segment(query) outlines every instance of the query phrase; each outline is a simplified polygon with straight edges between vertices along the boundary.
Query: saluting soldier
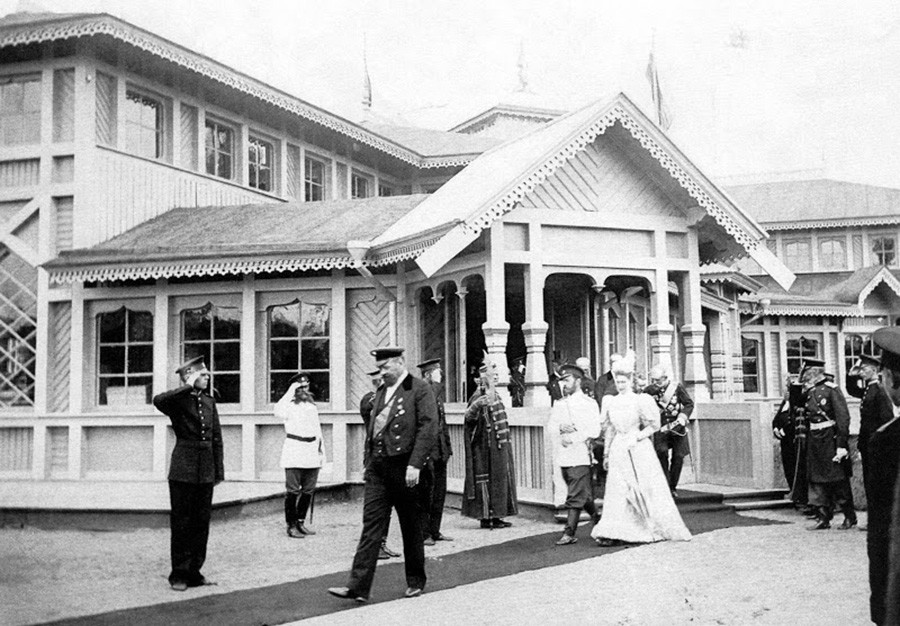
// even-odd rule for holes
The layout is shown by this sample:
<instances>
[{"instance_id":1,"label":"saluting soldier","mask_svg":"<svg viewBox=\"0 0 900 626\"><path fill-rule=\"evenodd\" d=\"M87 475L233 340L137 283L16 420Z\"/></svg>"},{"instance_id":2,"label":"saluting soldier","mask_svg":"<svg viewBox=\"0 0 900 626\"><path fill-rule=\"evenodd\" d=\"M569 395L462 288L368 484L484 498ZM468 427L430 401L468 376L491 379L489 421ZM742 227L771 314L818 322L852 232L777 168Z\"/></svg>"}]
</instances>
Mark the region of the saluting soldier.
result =
<instances>
[{"instance_id":1,"label":"saluting soldier","mask_svg":"<svg viewBox=\"0 0 900 626\"><path fill-rule=\"evenodd\" d=\"M452 538L442 534L440 530L447 489L447 465L452 454L452 449L448 426L446 422L443 398L443 373L440 359L434 358L423 362L417 365L425 381L431 385L436 402L438 422L437 439L421 474L422 522L424 545L433 546L438 541L452 541Z\"/></svg>"},{"instance_id":2,"label":"saluting soldier","mask_svg":"<svg viewBox=\"0 0 900 626\"><path fill-rule=\"evenodd\" d=\"M328 592L334 596L364 602L368 600L374 576L380 548L392 509L396 509L402 533L407 587L405 597L416 597L422 593L426 582L425 563L417 486L422 468L437 436L437 418L436 405L430 385L407 372L402 348L388 347L371 350L384 382L375 395L365 443L366 459L362 531L347 586L330 588Z\"/></svg>"},{"instance_id":3,"label":"saluting soldier","mask_svg":"<svg viewBox=\"0 0 900 626\"><path fill-rule=\"evenodd\" d=\"M184 384L176 388L153 397L154 406L170 418L176 438L176 444L172 454L168 478L170 496L171 556L172 568L168 579L172 589L178 591L206 584L206 580L200 571L205 561L206 555L214 485L224 480L223 446L220 423L215 401L209 392L210 375L202 356L187 361L176 370Z\"/></svg>"},{"instance_id":4,"label":"saluting soldier","mask_svg":"<svg viewBox=\"0 0 900 626\"><path fill-rule=\"evenodd\" d=\"M845 400L837 384L827 379L824 370L824 361L816 359L807 359L801 381L806 395L806 411L808 422L807 445L808 493L809 504L817 509L817 523L808 530L821 530L829 528L835 506L839 507L845 515L840 529L851 529L857 522L849 481L848 444L850 417Z\"/></svg>"}]
</instances>

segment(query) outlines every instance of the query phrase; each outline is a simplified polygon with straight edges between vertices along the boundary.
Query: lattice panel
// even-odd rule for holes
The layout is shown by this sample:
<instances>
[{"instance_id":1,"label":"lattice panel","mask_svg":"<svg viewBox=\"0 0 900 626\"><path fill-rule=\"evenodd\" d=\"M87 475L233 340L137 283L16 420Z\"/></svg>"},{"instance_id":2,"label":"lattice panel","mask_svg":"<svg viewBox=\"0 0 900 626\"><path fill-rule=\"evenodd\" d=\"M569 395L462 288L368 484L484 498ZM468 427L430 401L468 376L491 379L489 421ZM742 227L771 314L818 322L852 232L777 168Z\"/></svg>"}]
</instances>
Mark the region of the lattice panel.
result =
<instances>
[{"instance_id":1,"label":"lattice panel","mask_svg":"<svg viewBox=\"0 0 900 626\"><path fill-rule=\"evenodd\" d=\"M374 300L375 292L368 290L353 290L347 293L347 350L348 354L347 367L347 379L348 407L354 408L359 406L360 399L372 387L366 372L373 370L374 362L369 350L379 346L388 345L390 336L389 303Z\"/></svg>"},{"instance_id":2,"label":"lattice panel","mask_svg":"<svg viewBox=\"0 0 900 626\"><path fill-rule=\"evenodd\" d=\"M0 246L0 407L34 406L37 305L36 290L36 270L5 247Z\"/></svg>"},{"instance_id":3,"label":"lattice panel","mask_svg":"<svg viewBox=\"0 0 900 626\"><path fill-rule=\"evenodd\" d=\"M67 302L51 303L50 314L50 347L49 364L50 368L48 384L48 407L51 412L66 412L69 407L69 381L71 337L71 303Z\"/></svg>"}]
</instances>

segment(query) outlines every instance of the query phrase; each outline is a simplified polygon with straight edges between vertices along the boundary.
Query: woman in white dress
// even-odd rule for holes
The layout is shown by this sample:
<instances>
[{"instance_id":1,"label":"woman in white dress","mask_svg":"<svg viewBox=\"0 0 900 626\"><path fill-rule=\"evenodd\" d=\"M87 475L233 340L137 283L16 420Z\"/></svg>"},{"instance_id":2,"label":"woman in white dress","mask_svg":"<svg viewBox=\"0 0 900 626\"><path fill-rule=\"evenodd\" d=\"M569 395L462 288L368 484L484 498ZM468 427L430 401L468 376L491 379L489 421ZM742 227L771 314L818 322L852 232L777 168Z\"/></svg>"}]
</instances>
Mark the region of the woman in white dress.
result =
<instances>
[{"instance_id":1,"label":"woman in white dress","mask_svg":"<svg viewBox=\"0 0 900 626\"><path fill-rule=\"evenodd\" d=\"M599 545L606 546L622 543L645 543L666 540L689 540L691 535L678 512L653 446L652 434L660 428L660 412L651 396L633 391L634 357L632 352L612 365L618 395L604 396L601 411L605 444L604 453L604 466L608 471L601 518L591 533Z\"/></svg>"}]
</instances>

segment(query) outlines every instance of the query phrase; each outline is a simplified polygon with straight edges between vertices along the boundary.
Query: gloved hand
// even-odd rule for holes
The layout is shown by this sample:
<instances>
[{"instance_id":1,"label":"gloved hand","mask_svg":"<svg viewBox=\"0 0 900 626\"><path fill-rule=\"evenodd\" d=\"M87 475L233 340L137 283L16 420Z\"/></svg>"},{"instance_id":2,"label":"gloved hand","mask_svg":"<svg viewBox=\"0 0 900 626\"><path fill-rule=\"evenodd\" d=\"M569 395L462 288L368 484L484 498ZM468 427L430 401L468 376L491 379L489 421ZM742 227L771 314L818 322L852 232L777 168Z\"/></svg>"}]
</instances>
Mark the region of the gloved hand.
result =
<instances>
[{"instance_id":1,"label":"gloved hand","mask_svg":"<svg viewBox=\"0 0 900 626\"><path fill-rule=\"evenodd\" d=\"M193 388L196 382L201 375L201 370L197 370L190 373L186 379L185 383Z\"/></svg>"},{"instance_id":2,"label":"gloved hand","mask_svg":"<svg viewBox=\"0 0 900 626\"><path fill-rule=\"evenodd\" d=\"M416 486L418 484L420 471L419 469L412 466L407 466L406 475L406 485L411 488Z\"/></svg>"},{"instance_id":3,"label":"gloved hand","mask_svg":"<svg viewBox=\"0 0 900 626\"><path fill-rule=\"evenodd\" d=\"M609 459L608 455L604 455L603 462L603 467L604 471L608 471L609 467Z\"/></svg>"},{"instance_id":4,"label":"gloved hand","mask_svg":"<svg viewBox=\"0 0 900 626\"><path fill-rule=\"evenodd\" d=\"M681 413L677 417L676 421L680 426L685 427L688 425L688 418L685 414Z\"/></svg>"},{"instance_id":5,"label":"gloved hand","mask_svg":"<svg viewBox=\"0 0 900 626\"><path fill-rule=\"evenodd\" d=\"M785 435L784 430L780 428L773 428L773 434L776 439L781 440Z\"/></svg>"},{"instance_id":6,"label":"gloved hand","mask_svg":"<svg viewBox=\"0 0 900 626\"><path fill-rule=\"evenodd\" d=\"M832 460L836 463L840 462L849 456L848 450L845 448L837 448L836 454Z\"/></svg>"}]
</instances>

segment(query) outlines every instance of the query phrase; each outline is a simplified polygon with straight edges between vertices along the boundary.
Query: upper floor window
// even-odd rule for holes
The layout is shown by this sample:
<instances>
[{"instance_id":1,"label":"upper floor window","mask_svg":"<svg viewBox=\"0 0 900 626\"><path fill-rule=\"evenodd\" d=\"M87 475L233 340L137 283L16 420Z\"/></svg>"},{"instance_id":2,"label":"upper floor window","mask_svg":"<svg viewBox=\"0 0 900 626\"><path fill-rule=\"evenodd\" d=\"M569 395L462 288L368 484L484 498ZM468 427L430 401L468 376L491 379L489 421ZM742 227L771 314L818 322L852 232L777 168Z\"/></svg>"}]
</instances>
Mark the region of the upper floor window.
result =
<instances>
[{"instance_id":1,"label":"upper floor window","mask_svg":"<svg viewBox=\"0 0 900 626\"><path fill-rule=\"evenodd\" d=\"M870 237L870 247L872 254L872 262L877 265L889 266L892 267L897 265L897 238L892 235L875 235Z\"/></svg>"},{"instance_id":2,"label":"upper floor window","mask_svg":"<svg viewBox=\"0 0 900 626\"><path fill-rule=\"evenodd\" d=\"M320 201L325 199L325 164L315 159L307 157L305 160L305 178L304 182L305 188L305 197L306 201Z\"/></svg>"},{"instance_id":3,"label":"upper floor window","mask_svg":"<svg viewBox=\"0 0 900 626\"><path fill-rule=\"evenodd\" d=\"M126 150L131 153L140 156L153 159L163 158L164 154L164 105L161 100L130 89L126 93L125 127L126 133Z\"/></svg>"},{"instance_id":4,"label":"upper floor window","mask_svg":"<svg viewBox=\"0 0 900 626\"><path fill-rule=\"evenodd\" d=\"M0 77L0 145L12 145L35 144L40 142L41 100L41 83L39 74L27 75Z\"/></svg>"},{"instance_id":5,"label":"upper floor window","mask_svg":"<svg viewBox=\"0 0 900 626\"><path fill-rule=\"evenodd\" d=\"M789 374L798 375L800 370L803 360L807 358L819 358L819 341L816 339L810 339L802 337L796 338L788 339L786 343L787 369Z\"/></svg>"},{"instance_id":6,"label":"upper floor window","mask_svg":"<svg viewBox=\"0 0 900 626\"><path fill-rule=\"evenodd\" d=\"M395 195L395 191L393 187L383 184L379 184L378 189L378 195L382 197L387 197Z\"/></svg>"},{"instance_id":7,"label":"upper floor window","mask_svg":"<svg viewBox=\"0 0 900 626\"><path fill-rule=\"evenodd\" d=\"M326 402L330 400L329 378L330 356L330 307L323 303L309 303L295 300L291 303L269 307L267 311L269 342L269 397L271 402L276 402L287 389L289 379L300 370L310 374L310 389L316 400Z\"/></svg>"},{"instance_id":8,"label":"upper floor window","mask_svg":"<svg viewBox=\"0 0 900 626\"><path fill-rule=\"evenodd\" d=\"M371 182L366 176L354 172L351 176L351 198L355 199L362 198L370 197Z\"/></svg>"},{"instance_id":9,"label":"upper floor window","mask_svg":"<svg viewBox=\"0 0 900 626\"><path fill-rule=\"evenodd\" d=\"M263 140L257 137L252 136L249 138L248 155L248 176L249 186L264 191L274 191L273 179L274 147L272 143Z\"/></svg>"},{"instance_id":10,"label":"upper floor window","mask_svg":"<svg viewBox=\"0 0 900 626\"><path fill-rule=\"evenodd\" d=\"M819 239L819 268L825 270L846 269L847 265L846 242L844 237L827 237Z\"/></svg>"},{"instance_id":11,"label":"upper floor window","mask_svg":"<svg viewBox=\"0 0 900 626\"><path fill-rule=\"evenodd\" d=\"M188 309L181 312L181 335L182 339L181 354L182 361L199 356L204 357L207 366L211 373L211 385L218 393L218 401L225 403L236 403L240 401L240 344L241 326L240 309L236 307L224 307L209 303L196 309Z\"/></svg>"},{"instance_id":12,"label":"upper floor window","mask_svg":"<svg viewBox=\"0 0 900 626\"><path fill-rule=\"evenodd\" d=\"M135 311L122 307L116 311L98 314L97 318L98 356L98 405L149 405L151 395L153 364L153 315L149 312Z\"/></svg>"},{"instance_id":13,"label":"upper floor window","mask_svg":"<svg viewBox=\"0 0 900 626\"><path fill-rule=\"evenodd\" d=\"M845 371L849 371L860 356L865 355L876 357L880 357L881 351L877 346L875 346L870 335L850 334L845 334L844 356L845 364Z\"/></svg>"},{"instance_id":14,"label":"upper floor window","mask_svg":"<svg viewBox=\"0 0 900 626\"><path fill-rule=\"evenodd\" d=\"M797 239L793 240L786 240L783 245L785 261L786 266L793 271L807 271L811 269L810 242L808 239Z\"/></svg>"},{"instance_id":15,"label":"upper floor window","mask_svg":"<svg viewBox=\"0 0 900 626\"><path fill-rule=\"evenodd\" d=\"M231 127L212 119L207 119L205 125L205 141L206 173L222 178L233 179L233 167L235 151L235 131Z\"/></svg>"}]
</instances>

